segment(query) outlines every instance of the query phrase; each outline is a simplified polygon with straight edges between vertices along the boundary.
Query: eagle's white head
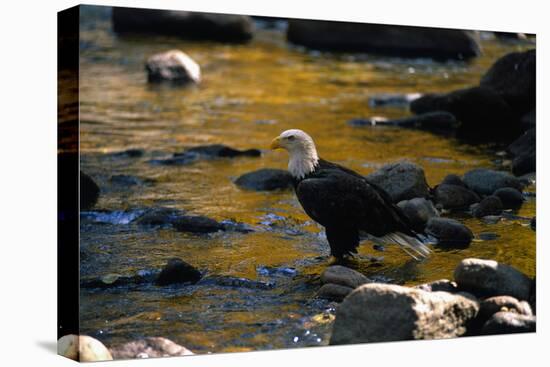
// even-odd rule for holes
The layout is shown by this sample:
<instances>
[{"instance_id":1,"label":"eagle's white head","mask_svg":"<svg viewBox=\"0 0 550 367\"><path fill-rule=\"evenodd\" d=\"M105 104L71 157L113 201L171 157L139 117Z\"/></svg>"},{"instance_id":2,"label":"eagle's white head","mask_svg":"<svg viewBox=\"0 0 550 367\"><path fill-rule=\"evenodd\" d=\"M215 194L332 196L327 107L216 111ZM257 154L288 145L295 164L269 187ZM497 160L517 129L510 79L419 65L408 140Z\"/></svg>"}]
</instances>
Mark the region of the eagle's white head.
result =
<instances>
[{"instance_id":1,"label":"eagle's white head","mask_svg":"<svg viewBox=\"0 0 550 367\"><path fill-rule=\"evenodd\" d=\"M289 160L288 169L292 176L296 178L301 179L313 171L317 165L319 160L313 139L308 134L301 130L297 129L291 129L283 132L271 142L271 149L284 149L288 151L289 155Z\"/></svg>"}]
</instances>

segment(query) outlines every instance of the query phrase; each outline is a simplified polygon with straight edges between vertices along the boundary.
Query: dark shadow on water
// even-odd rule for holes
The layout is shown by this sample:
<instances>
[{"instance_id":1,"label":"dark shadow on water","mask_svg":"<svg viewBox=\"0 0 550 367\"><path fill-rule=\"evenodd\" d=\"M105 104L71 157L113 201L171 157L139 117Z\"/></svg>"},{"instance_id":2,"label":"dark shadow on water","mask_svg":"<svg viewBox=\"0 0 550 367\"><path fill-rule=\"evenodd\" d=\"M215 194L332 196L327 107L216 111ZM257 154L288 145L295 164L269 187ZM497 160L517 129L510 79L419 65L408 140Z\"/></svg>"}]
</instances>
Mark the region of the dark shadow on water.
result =
<instances>
[{"instance_id":1,"label":"dark shadow on water","mask_svg":"<svg viewBox=\"0 0 550 367\"><path fill-rule=\"evenodd\" d=\"M36 344L40 347L46 350L51 353L56 354L57 354L57 342L55 341L37 341Z\"/></svg>"}]
</instances>

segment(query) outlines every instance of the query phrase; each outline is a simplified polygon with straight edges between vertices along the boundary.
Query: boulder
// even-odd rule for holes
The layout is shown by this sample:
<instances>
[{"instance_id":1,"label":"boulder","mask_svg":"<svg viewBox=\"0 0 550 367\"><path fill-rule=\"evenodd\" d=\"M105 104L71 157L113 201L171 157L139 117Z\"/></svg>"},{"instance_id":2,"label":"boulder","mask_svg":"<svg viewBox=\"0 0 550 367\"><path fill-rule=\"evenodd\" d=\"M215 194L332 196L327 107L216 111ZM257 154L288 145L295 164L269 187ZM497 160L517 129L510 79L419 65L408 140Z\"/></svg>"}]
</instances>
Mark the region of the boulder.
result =
<instances>
[{"instance_id":1,"label":"boulder","mask_svg":"<svg viewBox=\"0 0 550 367\"><path fill-rule=\"evenodd\" d=\"M438 28L431 28L374 24L329 21L290 19L287 31L287 39L292 43L319 50L372 53L405 57L428 57L436 59L467 59L479 55L481 51L478 41L474 33L468 31Z\"/></svg>"},{"instance_id":2,"label":"boulder","mask_svg":"<svg viewBox=\"0 0 550 367\"><path fill-rule=\"evenodd\" d=\"M290 173L286 170L274 169L262 169L244 174L237 178L235 184L240 187L246 189L260 191L267 191L283 189L289 189L293 187L293 179Z\"/></svg>"},{"instance_id":3,"label":"boulder","mask_svg":"<svg viewBox=\"0 0 550 367\"><path fill-rule=\"evenodd\" d=\"M80 174L80 210L83 211L89 210L96 204L99 197L100 190L99 187L90 176L81 171Z\"/></svg>"},{"instance_id":4,"label":"boulder","mask_svg":"<svg viewBox=\"0 0 550 367\"><path fill-rule=\"evenodd\" d=\"M525 301L519 301L515 298L510 296L498 296L494 297L491 297L484 300L480 303L480 308L478 316L478 319L484 320L484 323L495 314L498 312L503 311L509 312L512 311L522 315L532 316L533 313L529 304Z\"/></svg>"},{"instance_id":5,"label":"boulder","mask_svg":"<svg viewBox=\"0 0 550 367\"><path fill-rule=\"evenodd\" d=\"M225 42L247 42L253 37L253 23L250 17L242 15L219 14L182 11L113 7L112 16L113 30L119 34L135 33L148 34L157 34L180 37L186 39L195 39Z\"/></svg>"},{"instance_id":6,"label":"boulder","mask_svg":"<svg viewBox=\"0 0 550 367\"><path fill-rule=\"evenodd\" d=\"M252 157L257 157L261 156L261 151L258 149L249 149L243 150L235 149L231 147L221 144L214 144L212 145L199 146L188 149L184 153L174 154L174 157L177 157L181 155L196 155L204 157L223 158L230 158L243 156Z\"/></svg>"},{"instance_id":7,"label":"boulder","mask_svg":"<svg viewBox=\"0 0 550 367\"><path fill-rule=\"evenodd\" d=\"M443 183L435 187L433 191L434 202L444 209L464 209L469 208L469 206L480 201L479 196L474 192L463 186Z\"/></svg>"},{"instance_id":8,"label":"boulder","mask_svg":"<svg viewBox=\"0 0 550 367\"><path fill-rule=\"evenodd\" d=\"M429 220L425 230L426 234L430 235L436 238L438 247L447 248L464 248L468 247L474 236L471 230L461 223L453 219L447 218L440 218L434 217Z\"/></svg>"},{"instance_id":9,"label":"boulder","mask_svg":"<svg viewBox=\"0 0 550 367\"><path fill-rule=\"evenodd\" d=\"M326 299L331 301L340 302L350 293L353 291L353 288L341 285L330 283L322 285L316 294L316 298Z\"/></svg>"},{"instance_id":10,"label":"boulder","mask_svg":"<svg viewBox=\"0 0 550 367\"><path fill-rule=\"evenodd\" d=\"M423 169L419 166L409 161L402 161L385 165L376 171L366 176L367 180L379 186L387 192L391 198L393 202L397 203L403 200L407 200L419 197L427 197L429 193L429 189Z\"/></svg>"},{"instance_id":11,"label":"boulder","mask_svg":"<svg viewBox=\"0 0 550 367\"><path fill-rule=\"evenodd\" d=\"M184 215L178 217L174 219L171 223L176 230L181 232L200 233L209 233L221 231L225 230L225 226L213 219L203 216L196 216Z\"/></svg>"},{"instance_id":12,"label":"boulder","mask_svg":"<svg viewBox=\"0 0 550 367\"><path fill-rule=\"evenodd\" d=\"M514 110L519 115L529 112L535 107L536 83L536 50L532 49L524 52L513 52L505 55L496 61L480 80L480 85L492 89L508 103Z\"/></svg>"},{"instance_id":13,"label":"boulder","mask_svg":"<svg viewBox=\"0 0 550 367\"><path fill-rule=\"evenodd\" d=\"M532 280L526 275L512 267L504 264L500 264L493 260L485 260L473 258L469 258L461 261L454 272L454 279L460 289L472 293L477 296L482 296L487 297L505 295L511 296L521 300L528 300L532 285Z\"/></svg>"},{"instance_id":14,"label":"boulder","mask_svg":"<svg viewBox=\"0 0 550 367\"><path fill-rule=\"evenodd\" d=\"M409 220L414 229L418 232L422 233L427 223L430 218L439 216L438 212L432 203L432 202L424 198L416 198L409 200L405 200L398 203L398 205L402 210Z\"/></svg>"},{"instance_id":15,"label":"boulder","mask_svg":"<svg viewBox=\"0 0 550 367\"><path fill-rule=\"evenodd\" d=\"M511 187L521 191L524 188L519 179L506 172L498 171L487 169L475 169L470 171L469 171L464 175L463 180L468 187L480 195L490 195L500 188Z\"/></svg>"},{"instance_id":16,"label":"boulder","mask_svg":"<svg viewBox=\"0 0 550 367\"><path fill-rule=\"evenodd\" d=\"M499 197L492 195L486 197L478 204L474 207L472 211L472 215L477 218L481 218L487 216L496 215L500 215L503 209L503 205Z\"/></svg>"},{"instance_id":17,"label":"boulder","mask_svg":"<svg viewBox=\"0 0 550 367\"><path fill-rule=\"evenodd\" d=\"M457 284L454 282L447 279L443 279L421 284L414 287L427 292L440 292L457 293L458 291Z\"/></svg>"},{"instance_id":18,"label":"boulder","mask_svg":"<svg viewBox=\"0 0 550 367\"><path fill-rule=\"evenodd\" d=\"M200 66L186 54L179 50L172 50L162 53L156 54L148 58L145 68L148 74L148 82L159 82L166 81L180 83L200 83L201 75Z\"/></svg>"},{"instance_id":19,"label":"boulder","mask_svg":"<svg viewBox=\"0 0 550 367\"><path fill-rule=\"evenodd\" d=\"M517 333L536 332L536 317L531 315L525 315L514 312L497 312L486 322L482 329L481 334L486 335L506 334Z\"/></svg>"},{"instance_id":20,"label":"boulder","mask_svg":"<svg viewBox=\"0 0 550 367\"><path fill-rule=\"evenodd\" d=\"M322 273L321 278L321 282L324 284L335 284L351 288L353 289L363 284L371 282L366 276L362 274L357 271L344 266L338 265L334 265L329 267Z\"/></svg>"},{"instance_id":21,"label":"boulder","mask_svg":"<svg viewBox=\"0 0 550 367\"><path fill-rule=\"evenodd\" d=\"M533 150L519 155L512 160L511 169L513 174L517 176L523 175L529 173L536 171L536 152L537 151Z\"/></svg>"},{"instance_id":22,"label":"boulder","mask_svg":"<svg viewBox=\"0 0 550 367\"><path fill-rule=\"evenodd\" d=\"M386 284L373 283L363 285L356 289L346 297L337 309L335 320L330 341L330 345L421 339L435 339L456 337L465 334L467 323L476 316L479 307L477 302L461 295L456 295L445 292L428 292L418 289Z\"/></svg>"},{"instance_id":23,"label":"boulder","mask_svg":"<svg viewBox=\"0 0 550 367\"><path fill-rule=\"evenodd\" d=\"M110 349L112 356L116 359L124 359L147 358L191 355L195 354L188 349L180 345L179 345L168 339L160 337L148 337L146 338L130 342Z\"/></svg>"},{"instance_id":24,"label":"boulder","mask_svg":"<svg viewBox=\"0 0 550 367\"><path fill-rule=\"evenodd\" d=\"M113 358L108 349L99 341L89 336L81 335L72 335L65 335L58 340L57 347L58 354L70 359L81 362L91 362L112 360Z\"/></svg>"},{"instance_id":25,"label":"boulder","mask_svg":"<svg viewBox=\"0 0 550 367\"><path fill-rule=\"evenodd\" d=\"M531 128L524 133L512 143L508 146L507 151L514 157L512 161L512 172L517 176L522 175L536 171L536 132L535 128Z\"/></svg>"},{"instance_id":26,"label":"boulder","mask_svg":"<svg viewBox=\"0 0 550 367\"><path fill-rule=\"evenodd\" d=\"M463 181L461 177L455 174L448 174L443 180L440 185L447 184L459 186L466 187L466 185Z\"/></svg>"},{"instance_id":27,"label":"boulder","mask_svg":"<svg viewBox=\"0 0 550 367\"><path fill-rule=\"evenodd\" d=\"M508 188L502 188L495 191L492 195L499 198L501 202L504 209L517 209L523 205L524 199L522 192L514 188L506 187Z\"/></svg>"},{"instance_id":28,"label":"boulder","mask_svg":"<svg viewBox=\"0 0 550 367\"><path fill-rule=\"evenodd\" d=\"M191 265L182 260L178 258L171 258L168 262L163 268L159 274L156 280L157 285L162 286L174 284L187 283L195 283L199 281L202 277L201 272Z\"/></svg>"}]
</instances>

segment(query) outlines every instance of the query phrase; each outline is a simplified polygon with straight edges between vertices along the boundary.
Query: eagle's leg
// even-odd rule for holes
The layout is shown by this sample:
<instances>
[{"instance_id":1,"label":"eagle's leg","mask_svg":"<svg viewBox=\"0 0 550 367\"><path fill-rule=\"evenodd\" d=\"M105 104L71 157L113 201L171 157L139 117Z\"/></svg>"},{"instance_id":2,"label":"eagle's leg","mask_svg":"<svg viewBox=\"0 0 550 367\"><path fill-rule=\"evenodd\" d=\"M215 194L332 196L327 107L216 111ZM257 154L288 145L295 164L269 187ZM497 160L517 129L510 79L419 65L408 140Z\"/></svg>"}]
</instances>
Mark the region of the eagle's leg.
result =
<instances>
[{"instance_id":1,"label":"eagle's leg","mask_svg":"<svg viewBox=\"0 0 550 367\"><path fill-rule=\"evenodd\" d=\"M331 250L331 255L338 259L342 259L344 255L348 255L353 256L353 253L357 254L357 248L360 242L358 230L356 229L337 227L326 227L326 236L330 246Z\"/></svg>"}]
</instances>

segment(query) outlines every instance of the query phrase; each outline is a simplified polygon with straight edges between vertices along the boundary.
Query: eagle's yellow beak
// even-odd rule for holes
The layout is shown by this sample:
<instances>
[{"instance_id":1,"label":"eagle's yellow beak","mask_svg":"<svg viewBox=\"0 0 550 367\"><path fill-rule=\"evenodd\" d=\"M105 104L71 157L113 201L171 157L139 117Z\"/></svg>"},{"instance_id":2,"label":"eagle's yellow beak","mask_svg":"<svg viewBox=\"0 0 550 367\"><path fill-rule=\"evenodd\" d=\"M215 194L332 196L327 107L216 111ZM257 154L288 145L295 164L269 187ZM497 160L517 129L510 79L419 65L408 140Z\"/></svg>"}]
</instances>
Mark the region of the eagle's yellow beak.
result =
<instances>
[{"instance_id":1,"label":"eagle's yellow beak","mask_svg":"<svg viewBox=\"0 0 550 367\"><path fill-rule=\"evenodd\" d=\"M280 137L276 137L278 138L273 139L270 146L271 149L274 150L281 148L283 147L280 144Z\"/></svg>"}]
</instances>

